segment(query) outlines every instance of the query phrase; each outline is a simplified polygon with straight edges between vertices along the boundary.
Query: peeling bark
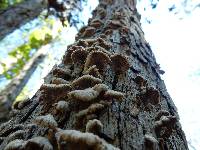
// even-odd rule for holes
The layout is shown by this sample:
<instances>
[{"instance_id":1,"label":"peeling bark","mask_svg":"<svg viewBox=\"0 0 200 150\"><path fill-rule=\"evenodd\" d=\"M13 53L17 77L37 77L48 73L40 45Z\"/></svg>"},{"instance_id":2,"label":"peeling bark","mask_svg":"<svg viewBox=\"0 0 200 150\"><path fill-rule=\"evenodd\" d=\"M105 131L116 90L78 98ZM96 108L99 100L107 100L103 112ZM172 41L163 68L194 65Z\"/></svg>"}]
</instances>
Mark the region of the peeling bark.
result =
<instances>
[{"instance_id":1,"label":"peeling bark","mask_svg":"<svg viewBox=\"0 0 200 150\"><path fill-rule=\"evenodd\" d=\"M139 21L139 17L135 7L135 1L131 0L101 0L99 6L93 11L93 17L89 22L88 26L82 29L76 37L77 41L68 47L62 64L58 66L62 69L71 70L71 75L63 79L69 82L63 88L69 87L65 90L54 83L45 90L42 87L31 100L29 104L25 105L22 109L16 111L16 115L8 122L0 126L0 132L1 142L0 149L4 149L9 142L9 137L12 133L23 129L26 133L22 141L18 141L20 149L27 148L27 143L35 137L45 137L49 148L53 146L54 149L80 149L84 150L89 149L104 149L141 150L158 149L162 150L167 149L175 149L188 150L186 139L180 124L178 114L175 106L172 101L158 72L156 61L149 45L145 40ZM85 83L83 88L79 86L72 87L73 81L83 76L84 72L85 64L70 60L69 54L81 47L89 52L85 60L91 59L92 63L91 66L96 65L96 70L103 83L94 85ZM95 51L100 51L110 58L114 55L119 54L127 58L130 65L127 71L122 72L112 68L112 60L105 66L101 68L103 61L98 59L92 60L90 54L94 54ZM65 107L66 111L56 111L56 107L61 100L66 102L63 107L59 106L59 108ZM95 33L90 27L94 20L99 19L103 24L95 26ZM87 133L89 127L88 126L94 118L99 125L91 124L90 128L96 128L93 133ZM51 83L51 79L55 78L52 70L46 78L45 84ZM123 97L121 101L117 101L116 93L123 93ZM34 120L39 116L42 116L43 120L37 125ZM68 96L68 92L79 93L76 97ZM105 94L108 90L112 90L109 97ZM120 69L124 64L117 63ZM47 117L50 113L53 117ZM63 77L61 73L60 77Z\"/></svg>"}]
</instances>

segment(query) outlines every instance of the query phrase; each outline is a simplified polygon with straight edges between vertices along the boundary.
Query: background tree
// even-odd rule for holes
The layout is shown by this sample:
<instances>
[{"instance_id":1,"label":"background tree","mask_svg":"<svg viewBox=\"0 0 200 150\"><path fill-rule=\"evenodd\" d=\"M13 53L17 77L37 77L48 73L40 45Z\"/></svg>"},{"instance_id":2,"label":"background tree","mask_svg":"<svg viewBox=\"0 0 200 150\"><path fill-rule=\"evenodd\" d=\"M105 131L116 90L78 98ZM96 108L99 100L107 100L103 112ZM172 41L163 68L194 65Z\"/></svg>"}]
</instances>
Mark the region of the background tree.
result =
<instances>
[{"instance_id":1,"label":"background tree","mask_svg":"<svg viewBox=\"0 0 200 150\"><path fill-rule=\"evenodd\" d=\"M15 63L13 63L11 67L7 68L6 63L0 62L4 69L3 73L0 74L0 78L6 77L7 79L11 80L9 84L0 92L0 123L5 121L9 119L9 115L4 114L8 114L11 109L12 104L17 97L19 95L31 76L38 66L43 60L46 54L41 48L42 46L52 42L53 36L52 29L54 25L53 23L53 19L44 19L44 12L42 15L41 13L47 6L44 1L28 1L23 1L20 3L9 7L9 6L0 12L3 14L0 18L0 20L5 20L4 22L2 21L0 25L3 31L10 32L29 21L35 17L39 16L42 22L45 22L45 26L44 26L39 29L35 29L30 35L28 41L12 50L9 55L17 59ZM79 0L75 0L73 1L66 1L62 4L59 5L63 5L62 13L64 13L66 18L63 21L61 17L56 11L56 15L67 25L66 22L69 22L70 26L75 25L80 21L73 18L71 12L75 15L80 11L82 11L82 5L83 1ZM52 13L49 11L56 8L51 3L48 7L48 12L45 13L45 17L49 17L47 16ZM9 28L7 21L13 22L12 26L15 28ZM10 16L10 19L4 19L8 16ZM7 1L3 2L0 3L4 5ZM57 27L57 31L62 30ZM73 13L76 9L77 13ZM25 12L29 15L22 15L26 13ZM5 32L0 32L3 34ZM16 19L15 14L17 17ZM6 30L3 29L6 28Z\"/></svg>"},{"instance_id":2,"label":"background tree","mask_svg":"<svg viewBox=\"0 0 200 150\"><path fill-rule=\"evenodd\" d=\"M40 89L32 99L16 104L13 111L13 118L8 122L0 126L1 148L10 149L32 149L30 148L66 149L66 147L70 149L117 149L116 147L123 149L188 149L184 134L179 123L176 109L165 87L164 82L160 79L158 67L149 45L145 40L139 21L140 18L135 8L136 2L129 0L101 0L99 6L93 11L93 18L89 20L89 25L81 29L77 36L77 40L73 45L69 46L63 59L63 63L53 69L46 78L44 83Z\"/></svg>"}]
</instances>

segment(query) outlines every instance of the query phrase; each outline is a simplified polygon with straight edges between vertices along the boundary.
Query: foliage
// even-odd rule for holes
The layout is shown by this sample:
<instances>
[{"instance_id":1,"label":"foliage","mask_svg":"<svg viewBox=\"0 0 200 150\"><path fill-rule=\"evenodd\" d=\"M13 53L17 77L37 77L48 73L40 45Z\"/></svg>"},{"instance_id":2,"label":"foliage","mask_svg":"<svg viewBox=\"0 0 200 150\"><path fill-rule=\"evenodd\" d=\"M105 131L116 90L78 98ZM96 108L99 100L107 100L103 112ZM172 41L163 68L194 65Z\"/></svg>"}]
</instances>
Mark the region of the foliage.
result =
<instances>
[{"instance_id":1,"label":"foliage","mask_svg":"<svg viewBox=\"0 0 200 150\"><path fill-rule=\"evenodd\" d=\"M0 0L0 10L6 9L8 7L15 4L22 2L24 0Z\"/></svg>"},{"instance_id":2,"label":"foliage","mask_svg":"<svg viewBox=\"0 0 200 150\"><path fill-rule=\"evenodd\" d=\"M40 47L49 43L52 41L55 33L53 33L53 27L55 23L55 20L53 19L45 19L46 25L38 29L34 29L30 34L27 42L17 47L7 54L15 61L11 64L11 67L7 66L6 63L2 62L0 62L0 65L1 63L3 69L3 73L2 73L7 79L11 79L17 75L18 75L21 70L24 66L30 59L33 56L37 49L41 48ZM61 28L62 27L58 27L56 32L60 32Z\"/></svg>"}]
</instances>

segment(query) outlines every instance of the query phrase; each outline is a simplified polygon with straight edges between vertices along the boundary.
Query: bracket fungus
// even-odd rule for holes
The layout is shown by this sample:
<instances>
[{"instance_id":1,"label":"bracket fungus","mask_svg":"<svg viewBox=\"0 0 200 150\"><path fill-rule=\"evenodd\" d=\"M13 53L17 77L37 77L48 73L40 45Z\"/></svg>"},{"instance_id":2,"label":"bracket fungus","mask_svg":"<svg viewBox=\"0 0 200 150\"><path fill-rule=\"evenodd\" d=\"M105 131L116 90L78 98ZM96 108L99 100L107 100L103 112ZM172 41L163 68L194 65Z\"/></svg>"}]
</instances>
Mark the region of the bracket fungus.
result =
<instances>
[{"instance_id":1,"label":"bracket fungus","mask_svg":"<svg viewBox=\"0 0 200 150\"><path fill-rule=\"evenodd\" d=\"M119 150L119 149L115 147L110 144L109 144L102 139L95 135L91 133L85 133L75 130L64 130L57 132L55 136L60 150L64 149L67 146L69 149L74 150L86 150L90 149L97 150Z\"/></svg>"},{"instance_id":2,"label":"bracket fungus","mask_svg":"<svg viewBox=\"0 0 200 150\"><path fill-rule=\"evenodd\" d=\"M151 104L151 106L153 105L157 105L160 101L160 94L158 90L153 87L147 87L146 89L139 94L138 93L137 98L139 98L139 100L140 100L146 105Z\"/></svg>"},{"instance_id":3,"label":"bracket fungus","mask_svg":"<svg viewBox=\"0 0 200 150\"><path fill-rule=\"evenodd\" d=\"M106 92L109 88L107 85L103 84L97 84L92 88L99 93L101 93Z\"/></svg>"},{"instance_id":4,"label":"bracket fungus","mask_svg":"<svg viewBox=\"0 0 200 150\"><path fill-rule=\"evenodd\" d=\"M160 101L160 94L158 90L152 87L148 88L147 89L146 94L146 98L150 101L148 102L154 105L158 104Z\"/></svg>"},{"instance_id":5,"label":"bracket fungus","mask_svg":"<svg viewBox=\"0 0 200 150\"><path fill-rule=\"evenodd\" d=\"M106 28L113 29L117 29L122 26L121 22L118 20L109 20L108 19Z\"/></svg>"},{"instance_id":6,"label":"bracket fungus","mask_svg":"<svg viewBox=\"0 0 200 150\"><path fill-rule=\"evenodd\" d=\"M107 99L105 100L115 99L119 100L119 101L123 99L124 98L124 94L120 92L112 90L107 90L103 96L103 98Z\"/></svg>"},{"instance_id":7,"label":"bracket fungus","mask_svg":"<svg viewBox=\"0 0 200 150\"><path fill-rule=\"evenodd\" d=\"M82 46L71 45L73 46L69 47L67 51L66 51L64 56L63 57L63 62L65 65L70 64L72 63L71 54L76 50L84 50L84 47Z\"/></svg>"},{"instance_id":8,"label":"bracket fungus","mask_svg":"<svg viewBox=\"0 0 200 150\"><path fill-rule=\"evenodd\" d=\"M53 150L53 147L47 138L39 136L37 137L33 137L35 138L30 139L27 141L26 142L25 146L25 150L41 150L39 149L44 150Z\"/></svg>"},{"instance_id":9,"label":"bracket fungus","mask_svg":"<svg viewBox=\"0 0 200 150\"><path fill-rule=\"evenodd\" d=\"M90 26L86 28L82 35L84 37L90 37L95 33L96 29L97 28L93 27Z\"/></svg>"},{"instance_id":10,"label":"bracket fungus","mask_svg":"<svg viewBox=\"0 0 200 150\"><path fill-rule=\"evenodd\" d=\"M93 19L91 23L90 22L90 26L97 28L100 28L103 23L100 19Z\"/></svg>"},{"instance_id":11,"label":"bracket fungus","mask_svg":"<svg viewBox=\"0 0 200 150\"><path fill-rule=\"evenodd\" d=\"M106 16L106 12L104 8L100 8L98 9L97 10L97 11L100 17L100 19L104 19Z\"/></svg>"},{"instance_id":12,"label":"bracket fungus","mask_svg":"<svg viewBox=\"0 0 200 150\"><path fill-rule=\"evenodd\" d=\"M106 29L104 32L106 36L107 34L107 36L112 34L113 32L113 30L111 29Z\"/></svg>"},{"instance_id":13,"label":"bracket fungus","mask_svg":"<svg viewBox=\"0 0 200 150\"><path fill-rule=\"evenodd\" d=\"M56 85L61 84L69 84L69 82L62 78L53 77L51 81L51 84L58 84Z\"/></svg>"},{"instance_id":14,"label":"bracket fungus","mask_svg":"<svg viewBox=\"0 0 200 150\"><path fill-rule=\"evenodd\" d=\"M84 49L78 49L74 51L73 51L71 55L71 59L73 63L83 64L88 54L88 52Z\"/></svg>"},{"instance_id":15,"label":"bracket fungus","mask_svg":"<svg viewBox=\"0 0 200 150\"><path fill-rule=\"evenodd\" d=\"M92 88L86 88L88 89L80 90L75 90L68 93L68 98L71 99L84 102L90 102L97 98L99 94L99 93Z\"/></svg>"},{"instance_id":16,"label":"bracket fungus","mask_svg":"<svg viewBox=\"0 0 200 150\"><path fill-rule=\"evenodd\" d=\"M70 79L71 77L71 70L69 69L65 69L57 67L55 67L52 72L53 74L53 76L60 78L66 79Z\"/></svg>"},{"instance_id":17,"label":"bracket fungus","mask_svg":"<svg viewBox=\"0 0 200 150\"><path fill-rule=\"evenodd\" d=\"M142 76L138 75L139 76L135 76L137 77L133 80L137 83L135 84L138 84L140 88L148 86L147 85L147 80L145 80Z\"/></svg>"},{"instance_id":18,"label":"bracket fungus","mask_svg":"<svg viewBox=\"0 0 200 150\"><path fill-rule=\"evenodd\" d=\"M10 142L17 139L24 139L25 137L25 133L27 133L23 130L18 130L15 132L10 134L8 137L7 141Z\"/></svg>"},{"instance_id":19,"label":"bracket fungus","mask_svg":"<svg viewBox=\"0 0 200 150\"><path fill-rule=\"evenodd\" d=\"M17 139L15 140L14 140L7 144L5 148L3 149L6 150L24 150L24 147L26 143L26 141L18 139Z\"/></svg>"},{"instance_id":20,"label":"bracket fungus","mask_svg":"<svg viewBox=\"0 0 200 150\"><path fill-rule=\"evenodd\" d=\"M164 116L170 116L170 113L168 111L164 110L160 110L156 116L155 118L156 122L158 119L159 121L161 117Z\"/></svg>"},{"instance_id":21,"label":"bracket fungus","mask_svg":"<svg viewBox=\"0 0 200 150\"><path fill-rule=\"evenodd\" d=\"M97 43L93 43L95 44L93 45L95 50L100 51L107 54L109 57L113 54L112 53L105 49L107 48L105 48L106 46L103 47L103 46ZM109 49L108 47L107 49Z\"/></svg>"},{"instance_id":22,"label":"bracket fungus","mask_svg":"<svg viewBox=\"0 0 200 150\"><path fill-rule=\"evenodd\" d=\"M84 72L82 73L85 75L91 75L98 78L102 78L101 74L99 73L99 69L95 66L97 65L94 65L90 67L89 66L88 70L87 70Z\"/></svg>"},{"instance_id":23,"label":"bracket fungus","mask_svg":"<svg viewBox=\"0 0 200 150\"><path fill-rule=\"evenodd\" d=\"M101 51L92 51L94 52L90 52L86 59L85 65L84 67L84 71L85 71L91 66L96 65L100 72L102 73L105 69L108 64L110 64L111 61L108 55L105 53Z\"/></svg>"},{"instance_id":24,"label":"bracket fungus","mask_svg":"<svg viewBox=\"0 0 200 150\"><path fill-rule=\"evenodd\" d=\"M40 87L41 95L40 100L45 100L43 101L52 100L53 100L52 103L60 99L60 98L64 98L66 97L68 92L71 90L71 86L68 84L44 84ZM48 101L50 102L52 101Z\"/></svg>"},{"instance_id":25,"label":"bracket fungus","mask_svg":"<svg viewBox=\"0 0 200 150\"><path fill-rule=\"evenodd\" d=\"M89 120L86 125L86 132L89 132L94 134L97 135L102 132L103 126L103 125L100 120L94 119L93 120Z\"/></svg>"},{"instance_id":26,"label":"bracket fungus","mask_svg":"<svg viewBox=\"0 0 200 150\"><path fill-rule=\"evenodd\" d=\"M97 41L98 45L108 50L109 49L113 46L109 43L109 42L104 40L104 39L100 37L96 39L98 40Z\"/></svg>"},{"instance_id":27,"label":"bracket fungus","mask_svg":"<svg viewBox=\"0 0 200 150\"><path fill-rule=\"evenodd\" d=\"M127 58L126 57L119 54L115 54L111 56L111 60L112 68L114 71L114 72L118 73L122 73L127 71L129 69L130 65Z\"/></svg>"},{"instance_id":28,"label":"bracket fungus","mask_svg":"<svg viewBox=\"0 0 200 150\"><path fill-rule=\"evenodd\" d=\"M76 90L69 92L67 96L68 96L68 99L72 100L76 100L84 102L91 102L97 98L101 93L106 91L108 90L108 86L107 86L104 84L96 84L95 86L91 88L87 88L83 90Z\"/></svg>"},{"instance_id":29,"label":"bracket fungus","mask_svg":"<svg viewBox=\"0 0 200 150\"><path fill-rule=\"evenodd\" d=\"M177 120L176 116L172 116L171 115L167 116L161 116L160 119L161 120L155 121L155 127L154 125L156 135L159 137L169 137L173 130L175 123L176 125Z\"/></svg>"},{"instance_id":30,"label":"bracket fungus","mask_svg":"<svg viewBox=\"0 0 200 150\"><path fill-rule=\"evenodd\" d=\"M41 116L35 117L37 118L33 121L38 125L44 127L50 128L54 130L57 130L55 129L59 126L58 125L54 118L51 114L47 114L49 115Z\"/></svg>"},{"instance_id":31,"label":"bracket fungus","mask_svg":"<svg viewBox=\"0 0 200 150\"><path fill-rule=\"evenodd\" d=\"M85 48L89 46L89 42L88 44L87 40L83 39L79 39L75 44L78 46L81 46Z\"/></svg>"},{"instance_id":32,"label":"bracket fungus","mask_svg":"<svg viewBox=\"0 0 200 150\"><path fill-rule=\"evenodd\" d=\"M102 80L98 78L91 75L84 75L74 80L71 84L71 86L75 89L83 89L87 88L92 87L97 84L102 83Z\"/></svg>"},{"instance_id":33,"label":"bracket fungus","mask_svg":"<svg viewBox=\"0 0 200 150\"><path fill-rule=\"evenodd\" d=\"M59 112L64 113L69 111L70 110L69 105L69 103L65 101L58 101L60 102L56 103L56 111Z\"/></svg>"},{"instance_id":34,"label":"bracket fungus","mask_svg":"<svg viewBox=\"0 0 200 150\"><path fill-rule=\"evenodd\" d=\"M80 120L89 115L98 113L105 108L105 106L101 104L97 103L93 103L95 104L92 104L86 109L79 111L77 115L76 113L76 119L77 123L80 123Z\"/></svg>"}]
</instances>

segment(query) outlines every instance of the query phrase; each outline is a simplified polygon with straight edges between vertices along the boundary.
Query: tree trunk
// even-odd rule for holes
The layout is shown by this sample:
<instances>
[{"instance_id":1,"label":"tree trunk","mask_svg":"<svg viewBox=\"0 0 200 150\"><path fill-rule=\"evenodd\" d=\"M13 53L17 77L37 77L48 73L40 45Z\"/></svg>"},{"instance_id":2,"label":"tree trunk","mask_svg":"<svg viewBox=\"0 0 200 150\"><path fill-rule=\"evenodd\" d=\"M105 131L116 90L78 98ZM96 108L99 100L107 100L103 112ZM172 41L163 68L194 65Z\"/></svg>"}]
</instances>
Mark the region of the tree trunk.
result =
<instances>
[{"instance_id":1,"label":"tree trunk","mask_svg":"<svg viewBox=\"0 0 200 150\"><path fill-rule=\"evenodd\" d=\"M45 83L31 100L16 104L13 117L9 122L3 124L0 128L1 145L0 149L32 149L36 148L41 149L72 149L81 150L96 149L100 150L104 149L141 150L154 150L175 149L188 150L187 143L179 121L178 113L158 73L159 71L156 62L149 45L145 40L139 21L139 16L135 8L136 2L132 0L101 0L99 6L93 11L93 18L89 21L89 25L81 29L76 37L77 41L69 47L63 59L63 63L53 69L45 79Z\"/></svg>"}]
</instances>

